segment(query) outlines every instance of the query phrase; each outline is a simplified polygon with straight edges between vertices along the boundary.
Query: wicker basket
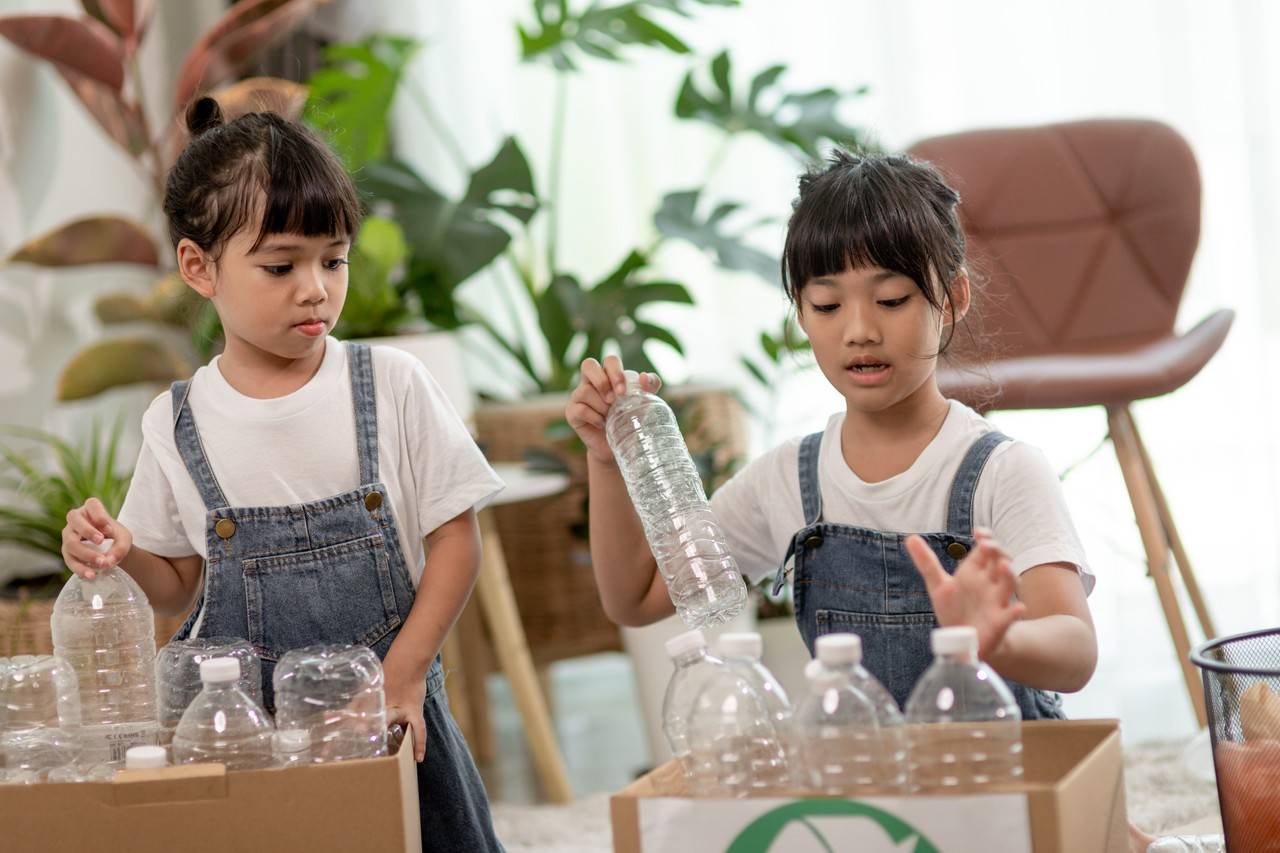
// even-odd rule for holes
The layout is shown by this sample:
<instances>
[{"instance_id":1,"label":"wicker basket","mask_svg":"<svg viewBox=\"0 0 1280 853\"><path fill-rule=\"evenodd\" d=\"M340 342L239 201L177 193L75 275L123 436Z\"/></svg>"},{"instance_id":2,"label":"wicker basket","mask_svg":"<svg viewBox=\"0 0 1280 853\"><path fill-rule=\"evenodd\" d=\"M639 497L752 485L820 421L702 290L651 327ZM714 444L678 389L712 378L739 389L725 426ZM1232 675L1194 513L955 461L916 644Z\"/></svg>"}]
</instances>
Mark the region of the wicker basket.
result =
<instances>
[{"instance_id":1,"label":"wicker basket","mask_svg":"<svg viewBox=\"0 0 1280 853\"><path fill-rule=\"evenodd\" d=\"M605 616L594 579L585 531L587 493L585 456L577 440L567 441L555 434L554 427L563 423L568 394L552 394L512 403L484 404L475 411L479 441L491 461L522 462L529 448L551 453L565 465L571 482L564 493L544 499L495 508L495 517L532 657L539 666L567 657L622 649L619 629ZM724 388L687 385L662 392L680 417L692 453L712 451L720 471L745 455L745 425L740 401Z\"/></svg>"},{"instance_id":2,"label":"wicker basket","mask_svg":"<svg viewBox=\"0 0 1280 853\"><path fill-rule=\"evenodd\" d=\"M42 655L52 654L51 619L55 597L33 595L21 588L16 598L0 598L0 658L25 654ZM181 626L187 614L179 616L155 616L157 649L167 643Z\"/></svg>"}]
</instances>

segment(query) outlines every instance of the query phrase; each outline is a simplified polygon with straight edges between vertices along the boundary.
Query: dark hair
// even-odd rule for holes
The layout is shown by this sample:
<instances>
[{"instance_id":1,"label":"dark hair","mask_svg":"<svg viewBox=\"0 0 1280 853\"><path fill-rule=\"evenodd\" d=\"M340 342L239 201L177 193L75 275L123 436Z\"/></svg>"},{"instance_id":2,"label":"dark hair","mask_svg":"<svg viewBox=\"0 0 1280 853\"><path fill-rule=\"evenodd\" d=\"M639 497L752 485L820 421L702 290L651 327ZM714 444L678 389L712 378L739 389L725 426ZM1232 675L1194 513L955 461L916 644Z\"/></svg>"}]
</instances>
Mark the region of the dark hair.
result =
<instances>
[{"instance_id":1,"label":"dark hair","mask_svg":"<svg viewBox=\"0 0 1280 853\"><path fill-rule=\"evenodd\" d=\"M836 274L850 268L879 267L911 278L932 307L942 312L945 300L955 318L950 284L965 266L966 240L956 210L961 197L932 165L904 155L858 154L836 149L824 164L802 176L788 227L782 263L782 283L790 301L798 307L801 289L813 278ZM954 334L955 322L938 352L945 352Z\"/></svg>"},{"instance_id":2,"label":"dark hair","mask_svg":"<svg viewBox=\"0 0 1280 853\"><path fill-rule=\"evenodd\" d=\"M265 197L260 228L251 252L271 233L292 233L307 236L354 236L360 226L361 210L357 193L340 159L309 128L271 112L251 112L225 123L219 104L206 96L193 102L186 112L186 124L192 138L168 174L163 205L174 247L185 237L217 259L230 237L251 224L249 219L259 211L259 192Z\"/></svg>"}]
</instances>

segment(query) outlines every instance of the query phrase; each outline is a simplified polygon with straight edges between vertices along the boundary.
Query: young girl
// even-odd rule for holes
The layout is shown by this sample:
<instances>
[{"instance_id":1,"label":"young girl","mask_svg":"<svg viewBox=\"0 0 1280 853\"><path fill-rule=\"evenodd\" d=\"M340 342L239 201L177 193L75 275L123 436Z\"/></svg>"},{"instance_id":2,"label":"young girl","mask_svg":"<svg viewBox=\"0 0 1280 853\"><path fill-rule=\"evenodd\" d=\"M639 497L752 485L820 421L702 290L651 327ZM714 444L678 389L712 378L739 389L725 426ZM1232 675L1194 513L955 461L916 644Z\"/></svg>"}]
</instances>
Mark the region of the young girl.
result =
<instances>
[{"instance_id":1,"label":"young girl","mask_svg":"<svg viewBox=\"0 0 1280 853\"><path fill-rule=\"evenodd\" d=\"M193 139L167 177L165 210L181 276L216 308L226 337L223 354L155 400L143 417L143 445L120 519L112 519L96 498L70 513L62 540L65 563L84 578L117 563L137 581L159 613L183 613L204 590L178 638L219 635L247 638L261 655L264 698L273 710L272 671L284 651L316 643L367 644L383 659L388 716L411 727L416 751L424 850L498 850L484 789L467 747L449 713L438 650L472 589L480 561L476 510L502 487L431 375L414 359L394 349L342 343L328 336L343 307L348 281L346 256L361 219L357 195L340 161L308 129L272 114L253 113L224 124L216 102L206 98L194 104L187 117ZM102 555L93 546L112 540Z\"/></svg>"},{"instance_id":2,"label":"young girl","mask_svg":"<svg viewBox=\"0 0 1280 853\"><path fill-rule=\"evenodd\" d=\"M1096 640L1085 597L1094 583L1053 471L1038 449L1006 438L973 410L940 394L935 375L937 360L969 306L970 284L965 265L965 238L956 213L959 197L930 165L900 156L863 156L837 152L823 169L803 176L784 247L784 285L822 373L846 402L822 432L789 441L750 463L713 495L711 502L745 578L755 582L774 576L777 588L791 578L798 628L811 652L817 635L849 630L862 636L865 663L903 706L915 682L931 661L929 633L937 625L971 624L979 630L981 656L1009 681L1026 719L1061 717L1060 699L1050 691L1079 691L1090 678L1096 663ZM621 363L612 358L586 360L565 415L588 447L592 559L605 610L618 623L643 626L674 612L602 430L610 406L625 389ZM657 376L645 375L645 388L657 390Z\"/></svg>"}]
</instances>

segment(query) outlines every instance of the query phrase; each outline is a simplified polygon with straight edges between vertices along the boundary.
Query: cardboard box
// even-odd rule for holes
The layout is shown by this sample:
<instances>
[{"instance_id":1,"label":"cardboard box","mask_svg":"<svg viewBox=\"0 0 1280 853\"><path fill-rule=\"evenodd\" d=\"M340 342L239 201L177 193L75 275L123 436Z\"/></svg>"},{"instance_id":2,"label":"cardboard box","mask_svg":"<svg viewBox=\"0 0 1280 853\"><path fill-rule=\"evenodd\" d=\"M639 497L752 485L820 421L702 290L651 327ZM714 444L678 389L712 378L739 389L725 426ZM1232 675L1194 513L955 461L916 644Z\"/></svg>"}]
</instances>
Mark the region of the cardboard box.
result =
<instances>
[{"instance_id":1,"label":"cardboard box","mask_svg":"<svg viewBox=\"0 0 1280 853\"><path fill-rule=\"evenodd\" d=\"M1119 728L1116 720L1084 721L1036 721L1023 724L1025 781L986 792L904 796L889 794L856 799L766 797L739 799L700 799L687 796L679 766L670 761L610 798L614 853L671 853L678 851L743 853L825 851L952 853L1129 853Z\"/></svg>"},{"instance_id":2,"label":"cardboard box","mask_svg":"<svg viewBox=\"0 0 1280 853\"><path fill-rule=\"evenodd\" d=\"M340 851L419 853L421 845L417 779L411 740L408 736L395 756L312 765L300 768L226 772L222 764L202 764L141 771L122 771L112 783L0 785L0 849L6 853L86 853L90 851L129 853L260 853Z\"/></svg>"}]
</instances>

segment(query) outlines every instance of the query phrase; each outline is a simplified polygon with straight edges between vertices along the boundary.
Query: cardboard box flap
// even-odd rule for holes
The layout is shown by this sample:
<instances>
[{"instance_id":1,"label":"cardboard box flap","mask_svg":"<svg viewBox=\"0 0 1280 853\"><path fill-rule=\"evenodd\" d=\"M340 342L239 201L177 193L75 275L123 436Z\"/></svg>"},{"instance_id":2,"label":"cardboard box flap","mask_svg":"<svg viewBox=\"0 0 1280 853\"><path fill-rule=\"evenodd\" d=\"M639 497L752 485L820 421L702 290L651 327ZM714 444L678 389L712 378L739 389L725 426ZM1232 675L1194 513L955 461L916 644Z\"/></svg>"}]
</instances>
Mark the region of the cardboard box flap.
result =
<instances>
[{"instance_id":1,"label":"cardboard box flap","mask_svg":"<svg viewBox=\"0 0 1280 853\"><path fill-rule=\"evenodd\" d=\"M168 767L144 770L121 770L109 785L102 786L107 805L130 806L216 799L224 799L227 795L227 776L225 766L219 763Z\"/></svg>"}]
</instances>

